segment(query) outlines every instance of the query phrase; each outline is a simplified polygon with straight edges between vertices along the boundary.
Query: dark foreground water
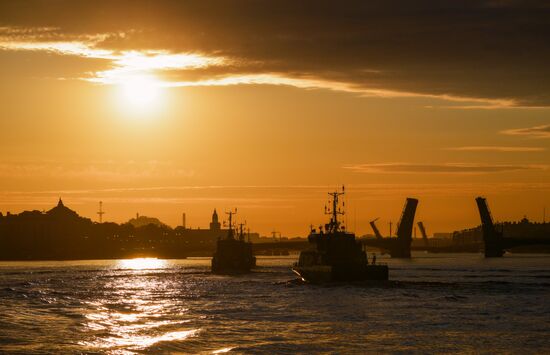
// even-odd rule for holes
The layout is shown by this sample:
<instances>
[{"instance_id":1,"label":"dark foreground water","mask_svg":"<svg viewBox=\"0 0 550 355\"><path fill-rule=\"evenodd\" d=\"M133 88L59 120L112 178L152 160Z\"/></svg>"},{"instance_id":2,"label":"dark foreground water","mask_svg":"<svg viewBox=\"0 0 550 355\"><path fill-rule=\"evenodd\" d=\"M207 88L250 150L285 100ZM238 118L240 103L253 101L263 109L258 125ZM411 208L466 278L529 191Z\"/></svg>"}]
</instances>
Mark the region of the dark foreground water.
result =
<instances>
[{"instance_id":1,"label":"dark foreground water","mask_svg":"<svg viewBox=\"0 0 550 355\"><path fill-rule=\"evenodd\" d=\"M322 353L411 352L431 353L452 352L485 353L550 353L550 255L508 255L503 258L487 260L476 254L433 255L417 253L411 261L388 260L392 282L383 286L314 286L298 282L289 267L296 257L259 259L257 272L239 278L209 275L209 259L169 260L140 260L53 262L0 262L0 353L104 353L121 354L144 353Z\"/></svg>"}]
</instances>

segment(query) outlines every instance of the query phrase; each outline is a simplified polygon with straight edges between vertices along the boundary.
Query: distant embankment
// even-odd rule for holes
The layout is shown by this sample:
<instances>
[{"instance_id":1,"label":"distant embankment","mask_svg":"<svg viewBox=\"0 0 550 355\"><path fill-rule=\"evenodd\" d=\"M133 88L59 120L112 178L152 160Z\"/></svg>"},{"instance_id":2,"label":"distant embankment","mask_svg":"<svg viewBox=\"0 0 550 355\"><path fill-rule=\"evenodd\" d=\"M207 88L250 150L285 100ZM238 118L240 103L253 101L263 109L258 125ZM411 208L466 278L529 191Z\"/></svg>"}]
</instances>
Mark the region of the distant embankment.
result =
<instances>
[{"instance_id":1,"label":"distant embankment","mask_svg":"<svg viewBox=\"0 0 550 355\"><path fill-rule=\"evenodd\" d=\"M58 247L49 247L45 248L12 246L7 248L3 247L0 251L0 260L5 261L57 260L85 260L108 259L121 259L145 257L168 259L180 259L188 257L211 257L215 249L215 243L183 243L179 241L175 243L166 240L161 243L150 243L141 246L128 243L118 244L112 243L100 245L90 242L85 242L79 245L65 245ZM307 241L289 241L287 242L253 243L253 250L256 255L283 255L287 252L297 252L307 248Z\"/></svg>"}]
</instances>

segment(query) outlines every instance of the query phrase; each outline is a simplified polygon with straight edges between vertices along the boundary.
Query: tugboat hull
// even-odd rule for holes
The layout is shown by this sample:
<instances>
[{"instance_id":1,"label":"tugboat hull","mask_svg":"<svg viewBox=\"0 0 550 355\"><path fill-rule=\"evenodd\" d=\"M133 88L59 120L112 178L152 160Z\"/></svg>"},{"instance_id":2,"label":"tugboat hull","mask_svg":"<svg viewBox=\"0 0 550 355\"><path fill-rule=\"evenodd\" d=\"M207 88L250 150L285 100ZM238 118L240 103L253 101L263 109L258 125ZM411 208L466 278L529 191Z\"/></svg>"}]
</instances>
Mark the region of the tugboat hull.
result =
<instances>
[{"instance_id":1,"label":"tugboat hull","mask_svg":"<svg viewBox=\"0 0 550 355\"><path fill-rule=\"evenodd\" d=\"M234 233L232 218L236 211L237 210L226 212L229 216L229 227L227 237L222 239L218 239L217 243L217 247L212 259L211 272L219 274L240 274L250 272L251 269L256 266L256 259L253 254L251 241L246 242L243 230L244 223L240 223L240 232L237 239Z\"/></svg>"},{"instance_id":2,"label":"tugboat hull","mask_svg":"<svg viewBox=\"0 0 550 355\"><path fill-rule=\"evenodd\" d=\"M360 242L356 240L354 233L348 233L338 220L338 216L345 213L338 204L339 196L344 195L344 187L341 192L328 193L331 197L331 207L325 207L325 214L331 214L330 222L319 228L319 233L312 226L308 239L311 247L301 252L298 261L292 269L304 280L312 283L339 282L385 281L389 279L388 265L376 264L374 254L372 264L368 263L367 255Z\"/></svg>"},{"instance_id":3,"label":"tugboat hull","mask_svg":"<svg viewBox=\"0 0 550 355\"><path fill-rule=\"evenodd\" d=\"M321 283L338 282L374 281L387 281L389 278L388 266L384 265L367 265L359 268L355 267L351 268L347 267L343 267L323 265L316 265L314 266L295 266L291 269L305 281L317 284Z\"/></svg>"},{"instance_id":4,"label":"tugboat hull","mask_svg":"<svg viewBox=\"0 0 550 355\"><path fill-rule=\"evenodd\" d=\"M333 281L332 278L332 266L323 266L315 266L307 267L293 266L292 271L302 278L302 280L313 283L325 283Z\"/></svg>"},{"instance_id":5,"label":"tugboat hull","mask_svg":"<svg viewBox=\"0 0 550 355\"><path fill-rule=\"evenodd\" d=\"M241 274L250 272L252 268L256 266L256 258L252 256L244 259L228 259L226 258L223 260L215 256L212 260L212 265L211 269L213 273L230 275L233 274Z\"/></svg>"},{"instance_id":6,"label":"tugboat hull","mask_svg":"<svg viewBox=\"0 0 550 355\"><path fill-rule=\"evenodd\" d=\"M256 267L256 258L253 256L251 244L243 241L232 239L227 239L223 240L219 240L217 244L217 249L212 259L212 267L211 269L213 273L224 274L237 274L250 272L251 268Z\"/></svg>"}]
</instances>

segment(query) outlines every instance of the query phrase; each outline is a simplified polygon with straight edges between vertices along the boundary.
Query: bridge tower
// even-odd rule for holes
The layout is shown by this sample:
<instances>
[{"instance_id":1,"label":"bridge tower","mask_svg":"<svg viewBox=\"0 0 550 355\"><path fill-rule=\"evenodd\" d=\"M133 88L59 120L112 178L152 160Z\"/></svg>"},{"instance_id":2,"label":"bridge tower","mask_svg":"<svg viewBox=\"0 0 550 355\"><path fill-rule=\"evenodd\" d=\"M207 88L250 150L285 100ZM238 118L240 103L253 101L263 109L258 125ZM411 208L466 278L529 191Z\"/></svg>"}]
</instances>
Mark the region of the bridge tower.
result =
<instances>
[{"instance_id":1,"label":"bridge tower","mask_svg":"<svg viewBox=\"0 0 550 355\"><path fill-rule=\"evenodd\" d=\"M485 257L500 257L504 255L503 239L502 233L497 230L493 222L493 219L487 203L486 199L482 197L477 197L476 201L480 215L482 226L482 230L485 248Z\"/></svg>"},{"instance_id":2,"label":"bridge tower","mask_svg":"<svg viewBox=\"0 0 550 355\"><path fill-rule=\"evenodd\" d=\"M383 237L375 223L379 218L377 218L373 220L369 222L369 223L375 234L376 238L383 238Z\"/></svg>"},{"instance_id":3,"label":"bridge tower","mask_svg":"<svg viewBox=\"0 0 550 355\"><path fill-rule=\"evenodd\" d=\"M397 238L393 237L379 237L375 239L366 239L362 241L366 245L382 249L388 251L392 258L410 258L411 254L412 234L414 226L414 220L418 202L418 200L414 198L407 198L403 210L399 223L397 223ZM375 220L370 222L374 231L376 218ZM375 234L379 234L375 229Z\"/></svg>"},{"instance_id":4,"label":"bridge tower","mask_svg":"<svg viewBox=\"0 0 550 355\"><path fill-rule=\"evenodd\" d=\"M400 220L397 226L397 242L395 246L391 252L392 257L410 258L411 254L412 232L414 225L414 221L416 210L418 204L418 200L414 198L407 198L405 204Z\"/></svg>"},{"instance_id":5,"label":"bridge tower","mask_svg":"<svg viewBox=\"0 0 550 355\"><path fill-rule=\"evenodd\" d=\"M417 224L419 228L422 235L423 240L425 245L427 246L428 244L428 242L426 230L424 225L422 221L418 221Z\"/></svg>"}]
</instances>

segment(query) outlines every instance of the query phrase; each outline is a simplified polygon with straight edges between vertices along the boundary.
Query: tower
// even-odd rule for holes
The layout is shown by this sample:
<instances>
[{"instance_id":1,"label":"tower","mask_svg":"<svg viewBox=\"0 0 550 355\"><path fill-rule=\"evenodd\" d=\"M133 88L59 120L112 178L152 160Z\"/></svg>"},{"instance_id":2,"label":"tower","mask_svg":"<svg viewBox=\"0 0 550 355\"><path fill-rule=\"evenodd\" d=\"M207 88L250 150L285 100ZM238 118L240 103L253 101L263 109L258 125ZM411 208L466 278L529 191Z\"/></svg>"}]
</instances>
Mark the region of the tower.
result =
<instances>
[{"instance_id":1,"label":"tower","mask_svg":"<svg viewBox=\"0 0 550 355\"><path fill-rule=\"evenodd\" d=\"M186 215L184 212L182 215L182 225L183 229L186 229Z\"/></svg>"},{"instance_id":2,"label":"tower","mask_svg":"<svg viewBox=\"0 0 550 355\"><path fill-rule=\"evenodd\" d=\"M218 215L216 210L215 208L212 216L212 220L210 224L210 230L215 230L217 231L221 229L221 225L219 222Z\"/></svg>"},{"instance_id":3,"label":"tower","mask_svg":"<svg viewBox=\"0 0 550 355\"><path fill-rule=\"evenodd\" d=\"M503 245L503 237L502 232L497 230L494 224L492 216L487 203L486 199L482 197L477 197L476 201L478 208L482 225L482 230L484 242L485 253L485 257L499 257L503 256L505 251Z\"/></svg>"},{"instance_id":4,"label":"tower","mask_svg":"<svg viewBox=\"0 0 550 355\"><path fill-rule=\"evenodd\" d=\"M102 208L102 201L100 201L99 204L99 211L97 213L99 217L99 223L102 223L103 216L105 213ZM59 203L62 204L61 200L61 198Z\"/></svg>"}]
</instances>

